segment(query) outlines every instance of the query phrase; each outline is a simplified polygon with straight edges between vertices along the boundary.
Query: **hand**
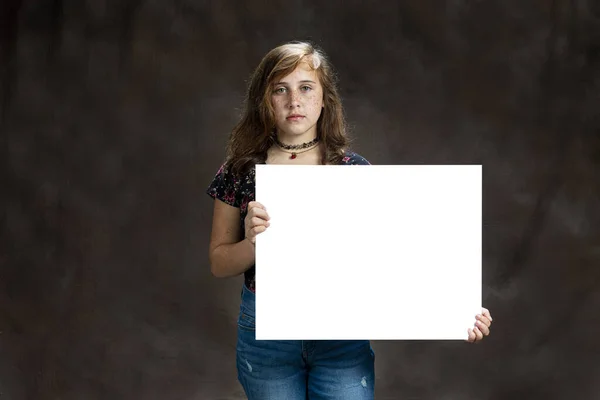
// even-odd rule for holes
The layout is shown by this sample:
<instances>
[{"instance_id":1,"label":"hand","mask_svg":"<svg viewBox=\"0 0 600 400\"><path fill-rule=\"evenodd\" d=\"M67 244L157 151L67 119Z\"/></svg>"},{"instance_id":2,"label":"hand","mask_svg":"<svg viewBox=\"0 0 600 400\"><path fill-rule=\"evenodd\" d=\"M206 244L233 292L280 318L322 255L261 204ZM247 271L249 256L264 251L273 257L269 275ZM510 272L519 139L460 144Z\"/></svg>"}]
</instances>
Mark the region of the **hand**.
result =
<instances>
[{"instance_id":1,"label":"hand","mask_svg":"<svg viewBox=\"0 0 600 400\"><path fill-rule=\"evenodd\" d=\"M248 202L248 210L247 215L244 221L245 227L245 238L248 239L254 246L256 237L259 233L263 233L270 224L268 221L270 218L267 213L265 207L261 204L254 201Z\"/></svg>"},{"instance_id":2,"label":"hand","mask_svg":"<svg viewBox=\"0 0 600 400\"><path fill-rule=\"evenodd\" d=\"M476 321L473 329L468 329L468 337L467 342L474 343L482 340L486 336L490 335L490 327L493 320L490 313L488 309L482 307L482 314L476 316Z\"/></svg>"}]
</instances>

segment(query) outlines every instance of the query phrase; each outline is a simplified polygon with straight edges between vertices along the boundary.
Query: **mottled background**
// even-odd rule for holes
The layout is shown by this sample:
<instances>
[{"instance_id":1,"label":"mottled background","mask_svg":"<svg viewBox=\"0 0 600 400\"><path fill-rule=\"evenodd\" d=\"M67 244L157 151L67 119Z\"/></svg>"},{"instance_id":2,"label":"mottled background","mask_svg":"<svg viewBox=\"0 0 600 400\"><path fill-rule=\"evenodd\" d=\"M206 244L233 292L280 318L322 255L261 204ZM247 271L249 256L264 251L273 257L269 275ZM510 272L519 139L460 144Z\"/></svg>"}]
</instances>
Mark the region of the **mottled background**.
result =
<instances>
[{"instance_id":1,"label":"mottled background","mask_svg":"<svg viewBox=\"0 0 600 400\"><path fill-rule=\"evenodd\" d=\"M311 39L324 48L338 70L356 150L374 164L483 163L484 175L484 300L495 318L493 334L480 345L444 342L376 342L377 399L600 399L600 2L593 0L311 1L91 0L1 0L0 30L2 238L0 252L0 399L242 399L234 364L235 324L241 279L220 280L210 276L207 251L213 202L204 192L222 161L227 135L238 117L247 78L266 50L291 39ZM383 204L390 202L383 187L379 195Z\"/></svg>"}]
</instances>

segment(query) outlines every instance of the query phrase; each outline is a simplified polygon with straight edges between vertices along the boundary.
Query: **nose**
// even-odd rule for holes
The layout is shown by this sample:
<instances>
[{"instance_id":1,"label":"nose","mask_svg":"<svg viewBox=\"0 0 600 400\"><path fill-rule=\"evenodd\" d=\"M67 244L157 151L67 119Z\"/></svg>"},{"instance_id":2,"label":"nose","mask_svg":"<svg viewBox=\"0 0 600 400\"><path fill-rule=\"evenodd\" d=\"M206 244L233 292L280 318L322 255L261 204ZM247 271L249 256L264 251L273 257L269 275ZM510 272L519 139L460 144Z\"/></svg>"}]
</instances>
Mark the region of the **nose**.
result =
<instances>
[{"instance_id":1,"label":"nose","mask_svg":"<svg viewBox=\"0 0 600 400\"><path fill-rule=\"evenodd\" d=\"M290 91L289 106L290 110L299 106L299 96L297 92L295 91Z\"/></svg>"}]
</instances>

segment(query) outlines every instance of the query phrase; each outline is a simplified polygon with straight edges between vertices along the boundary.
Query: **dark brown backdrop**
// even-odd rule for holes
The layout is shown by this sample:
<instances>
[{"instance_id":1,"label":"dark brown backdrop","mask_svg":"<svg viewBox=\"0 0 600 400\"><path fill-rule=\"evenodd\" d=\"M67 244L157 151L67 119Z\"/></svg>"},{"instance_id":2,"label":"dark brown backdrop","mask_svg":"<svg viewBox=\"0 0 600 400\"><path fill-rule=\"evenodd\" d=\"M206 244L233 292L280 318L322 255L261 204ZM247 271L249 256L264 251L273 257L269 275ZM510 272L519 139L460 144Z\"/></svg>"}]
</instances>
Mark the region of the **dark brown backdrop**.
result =
<instances>
[{"instance_id":1,"label":"dark brown backdrop","mask_svg":"<svg viewBox=\"0 0 600 400\"><path fill-rule=\"evenodd\" d=\"M482 344L411 342L377 342L377 399L588 399L600 397L599 326L600 194L600 8L595 1L322 1L257 2L181 0L1 1L1 31L2 233L0 260L0 398L11 399L240 399L234 360L235 324L241 279L219 280L211 277L206 256L213 204L204 191L222 161L226 136L237 118L247 76L268 49L290 39L312 39L324 48L337 66L356 150L375 164L482 163L484 170L484 300L495 316L493 335ZM383 204L391 201L383 188L377 193Z\"/></svg>"}]
</instances>

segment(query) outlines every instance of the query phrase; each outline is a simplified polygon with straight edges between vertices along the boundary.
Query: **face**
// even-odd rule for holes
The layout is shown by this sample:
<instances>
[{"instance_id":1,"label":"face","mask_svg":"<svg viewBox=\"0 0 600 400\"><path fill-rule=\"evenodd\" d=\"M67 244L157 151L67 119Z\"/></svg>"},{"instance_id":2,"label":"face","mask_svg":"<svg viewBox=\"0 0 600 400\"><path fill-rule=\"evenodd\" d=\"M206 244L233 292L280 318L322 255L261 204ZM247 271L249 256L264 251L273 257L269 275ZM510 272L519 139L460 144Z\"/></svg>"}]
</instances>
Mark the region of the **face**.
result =
<instances>
[{"instance_id":1,"label":"face","mask_svg":"<svg viewBox=\"0 0 600 400\"><path fill-rule=\"evenodd\" d=\"M293 72L277 81L272 88L271 100L274 109L276 126L280 140L291 143L309 141L316 136L316 125L322 111L323 103L323 90L318 78L317 72L313 70L305 63L301 63Z\"/></svg>"}]
</instances>

